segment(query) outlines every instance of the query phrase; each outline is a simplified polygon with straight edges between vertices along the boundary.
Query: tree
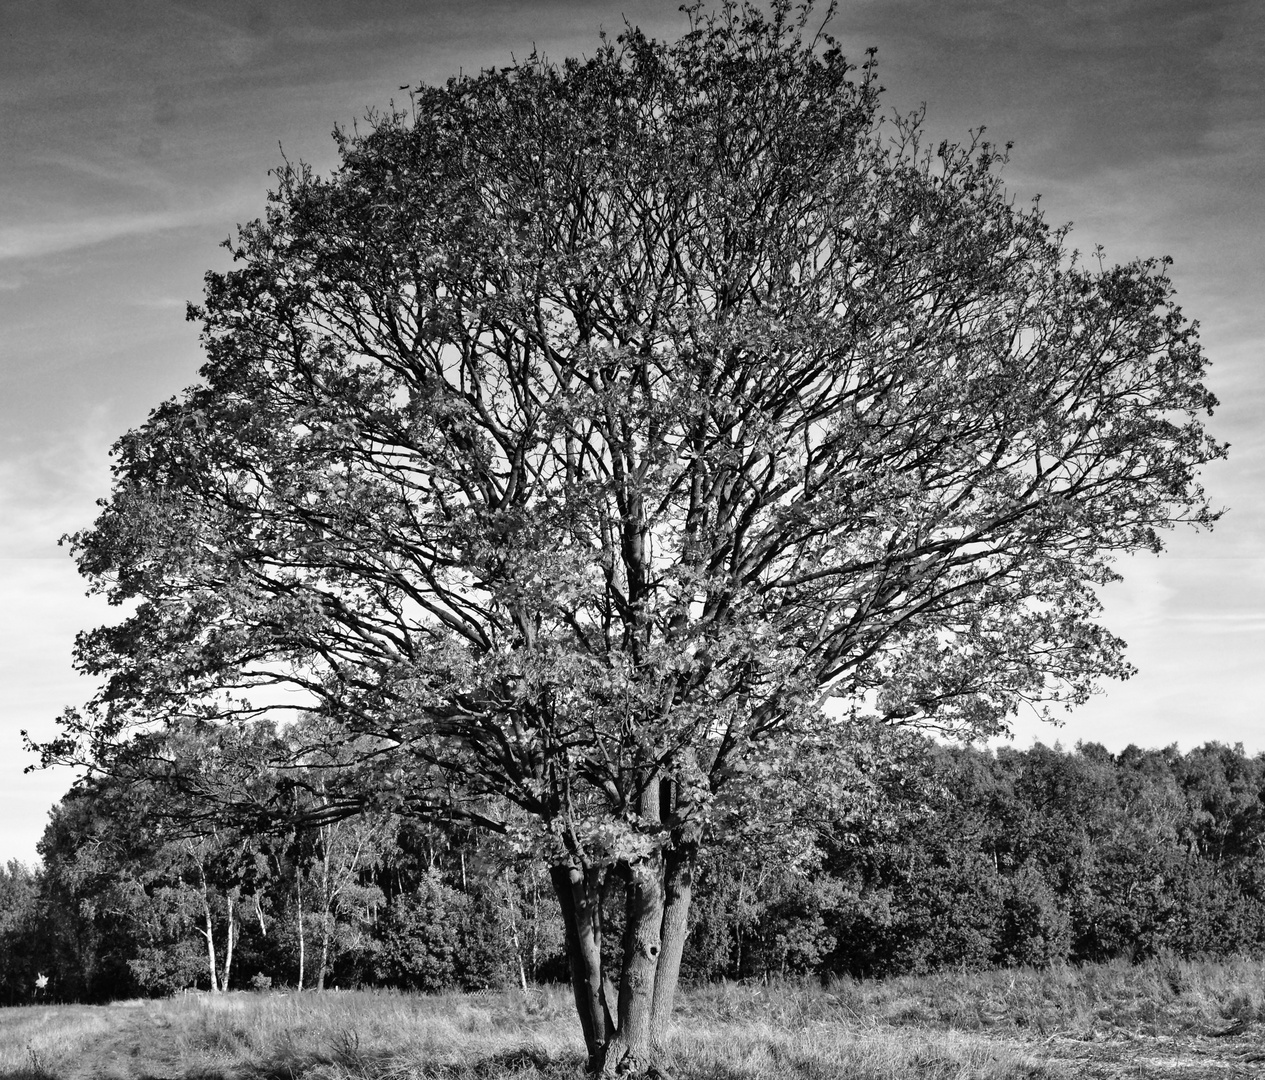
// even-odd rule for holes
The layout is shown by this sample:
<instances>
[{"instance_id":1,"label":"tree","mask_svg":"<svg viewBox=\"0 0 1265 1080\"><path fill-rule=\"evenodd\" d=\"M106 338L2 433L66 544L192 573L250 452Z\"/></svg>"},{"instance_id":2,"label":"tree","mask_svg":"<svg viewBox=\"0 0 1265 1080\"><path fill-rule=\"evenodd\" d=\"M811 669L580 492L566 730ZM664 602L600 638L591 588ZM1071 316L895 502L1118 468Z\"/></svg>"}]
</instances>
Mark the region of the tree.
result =
<instances>
[{"instance_id":1,"label":"tree","mask_svg":"<svg viewBox=\"0 0 1265 1080\"><path fill-rule=\"evenodd\" d=\"M432 868L425 873L413 891L396 895L385 909L374 959L375 974L389 985L426 991L440 991L456 984L458 923L463 898L460 893L444 884L439 873Z\"/></svg>"},{"instance_id":2,"label":"tree","mask_svg":"<svg viewBox=\"0 0 1265 1080\"><path fill-rule=\"evenodd\" d=\"M136 906L134 880L128 868L134 847L143 840L135 829L119 829L115 822L128 816L116 806L105 809L110 793L103 783L90 781L76 785L50 812L49 820L37 848L43 863L39 903L44 925L46 975L50 978L46 988L52 997L63 1000L101 1001L117 994L134 994L140 989L128 961L137 956L137 942L131 918Z\"/></svg>"},{"instance_id":3,"label":"tree","mask_svg":"<svg viewBox=\"0 0 1265 1080\"><path fill-rule=\"evenodd\" d=\"M0 996L8 1006L24 1002L34 993L45 943L40 939L38 924L40 876L17 860L9 860L7 865L0 866Z\"/></svg>"},{"instance_id":4,"label":"tree","mask_svg":"<svg viewBox=\"0 0 1265 1080\"><path fill-rule=\"evenodd\" d=\"M1096 587L1112 580L1116 553L1160 549L1163 528L1213 522L1197 468L1225 451L1203 432L1205 360L1159 259L1111 267L1084 264L1035 209L1016 208L999 181L1004 154L980 139L923 148L918 116L882 123L873 57L856 70L805 9L776 0L769 11L726 3L714 17L693 6L681 40L658 44L631 28L587 61L528 60L413 92L409 110L370 115L365 130L336 133L343 164L328 179L286 163L264 219L244 226L231 246L238 268L206 279L203 384L162 405L115 446L114 489L95 525L71 539L83 575L132 613L78 639L78 662L103 688L44 755L108 762L130 732L194 717L207 723L308 711L338 735L342 763L325 778L331 802L460 820L505 833L546 855L564 919L576 1002L593 1067L632 1074L660 1068L700 842L720 803L776 776L788 759L848 744L862 718L976 734L998 731L1017 707L1081 702L1100 677L1127 675L1121 642L1098 624ZM603 960L602 894L618 887L625 903L617 989ZM831 695L851 700L852 710L822 709Z\"/></svg>"},{"instance_id":5,"label":"tree","mask_svg":"<svg viewBox=\"0 0 1265 1080\"><path fill-rule=\"evenodd\" d=\"M319 921L320 954L316 987L324 990L333 958L332 948L340 944L346 951L353 947L366 948L367 942L357 928L344 925L344 934L338 935L338 915L350 916L364 926L370 922L369 914L384 898L377 885L366 885L362 878L382 856L382 848L392 822L388 819L369 818L363 815L324 823L315 828L314 849L306 878L315 901L313 914Z\"/></svg>"}]
</instances>

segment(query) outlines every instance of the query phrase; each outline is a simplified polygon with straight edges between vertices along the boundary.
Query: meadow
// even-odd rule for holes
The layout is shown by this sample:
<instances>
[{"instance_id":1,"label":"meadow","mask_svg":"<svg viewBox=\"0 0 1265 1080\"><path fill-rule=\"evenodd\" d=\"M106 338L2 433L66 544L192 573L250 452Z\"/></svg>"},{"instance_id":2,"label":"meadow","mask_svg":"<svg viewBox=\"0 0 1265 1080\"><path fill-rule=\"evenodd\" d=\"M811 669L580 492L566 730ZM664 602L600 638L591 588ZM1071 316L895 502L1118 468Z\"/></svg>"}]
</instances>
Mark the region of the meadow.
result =
<instances>
[{"instance_id":1,"label":"meadow","mask_svg":"<svg viewBox=\"0 0 1265 1080\"><path fill-rule=\"evenodd\" d=\"M1265 1075L1265 961L1243 959L1211 963L1161 959L1145 963L1007 970L812 984L714 984L684 993L673 1037L677 1080L828 1080L1017 1080L1244 1077ZM372 991L230 993L120 1002L107 1006L39 1005L0 1010L0 1079L5 1080L371 1080L554 1080L582 1075L578 1025L565 987L549 987L529 1004L512 990L486 1000L457 994L428 996Z\"/></svg>"}]
</instances>

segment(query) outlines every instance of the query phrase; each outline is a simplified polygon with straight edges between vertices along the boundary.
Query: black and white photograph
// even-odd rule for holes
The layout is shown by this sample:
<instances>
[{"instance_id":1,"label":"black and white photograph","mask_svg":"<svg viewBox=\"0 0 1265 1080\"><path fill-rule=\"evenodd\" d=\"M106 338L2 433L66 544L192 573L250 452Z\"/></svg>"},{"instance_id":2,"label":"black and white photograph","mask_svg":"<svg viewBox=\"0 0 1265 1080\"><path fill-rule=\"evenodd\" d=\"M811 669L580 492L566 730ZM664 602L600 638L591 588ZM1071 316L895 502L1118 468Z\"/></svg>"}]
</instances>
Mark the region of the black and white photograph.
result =
<instances>
[{"instance_id":1,"label":"black and white photograph","mask_svg":"<svg viewBox=\"0 0 1265 1080\"><path fill-rule=\"evenodd\" d=\"M1265 4L1229 0L2 0L0 26L0 1080L571 1080L881 1080L1197 1080L1265 1075Z\"/></svg>"}]
</instances>

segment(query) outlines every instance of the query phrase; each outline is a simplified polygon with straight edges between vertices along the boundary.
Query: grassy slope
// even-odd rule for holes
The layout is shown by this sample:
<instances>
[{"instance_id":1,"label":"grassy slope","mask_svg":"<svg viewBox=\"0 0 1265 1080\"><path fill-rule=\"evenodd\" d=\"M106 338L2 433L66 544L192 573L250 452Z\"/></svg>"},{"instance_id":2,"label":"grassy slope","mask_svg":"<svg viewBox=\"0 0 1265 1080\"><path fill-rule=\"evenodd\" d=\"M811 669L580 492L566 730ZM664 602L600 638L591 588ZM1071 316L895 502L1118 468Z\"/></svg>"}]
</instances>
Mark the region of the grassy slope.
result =
<instances>
[{"instance_id":1,"label":"grassy slope","mask_svg":"<svg viewBox=\"0 0 1265 1080\"><path fill-rule=\"evenodd\" d=\"M1219 964L1161 961L1143 965L964 974L834 984L830 987L722 985L697 989L683 997L674 1038L679 1080L760 1080L792 1076L813 1080L983 1080L1265 1076L1265 963L1246 960ZM0 1077L4 1080L147 1080L151 1078L344 1080L348 1078L528 1080L579 1075L578 1028L566 992L554 987L539 1008L528 1009L513 993L485 1003L454 996L431 998L375 992L200 996L99 1007L59 1005L0 1010Z\"/></svg>"}]
</instances>

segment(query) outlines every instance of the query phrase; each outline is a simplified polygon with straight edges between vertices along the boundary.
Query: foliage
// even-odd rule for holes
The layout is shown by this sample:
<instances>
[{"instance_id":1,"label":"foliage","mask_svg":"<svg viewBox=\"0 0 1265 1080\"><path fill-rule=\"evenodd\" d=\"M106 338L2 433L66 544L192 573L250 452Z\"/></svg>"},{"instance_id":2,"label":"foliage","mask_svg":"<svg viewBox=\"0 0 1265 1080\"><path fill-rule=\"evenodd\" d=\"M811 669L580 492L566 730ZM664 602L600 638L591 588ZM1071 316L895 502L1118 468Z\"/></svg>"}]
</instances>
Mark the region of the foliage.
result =
<instances>
[{"instance_id":1,"label":"foliage","mask_svg":"<svg viewBox=\"0 0 1265 1080\"><path fill-rule=\"evenodd\" d=\"M423 876L418 888L410 893L398 895L385 910L373 962L375 975L384 985L434 992L452 988L457 980L458 922L465 906L462 895L443 883L438 874L432 871Z\"/></svg>"},{"instance_id":2,"label":"foliage","mask_svg":"<svg viewBox=\"0 0 1265 1080\"><path fill-rule=\"evenodd\" d=\"M601 892L618 880L626 894L618 1029L648 1047L641 997L654 987L656 1016L669 1009L696 848L708 822L791 770L804 748L849 746L874 727L856 714L970 735L997 732L1017 707L1082 702L1098 679L1128 674L1120 641L1099 625L1096 587L1112 580L1116 553L1161 549L1160 531L1178 522L1212 523L1197 468L1225 451L1203 432L1205 361L1159 259L1111 267L1082 262L1036 210L1015 207L998 178L1004 153L980 140L924 148L917 116L883 124L872 58L857 71L803 5L688 7L689 32L664 45L631 29L584 61L527 61L415 91L409 106L337 135L342 165L328 179L286 164L265 215L229 243L239 268L206 279L203 383L160 407L115 446L114 489L95 525L71 538L81 572L128 616L79 638L77 660L102 689L44 754L115 767L135 731L278 714L308 718L286 730L285 761L323 769L321 816L375 809L468 821L509 835L546 859L561 902L590 1052L603 1050ZM282 812L273 792L223 785L214 800L255 816ZM807 963L829 944L825 930L785 938L780 964ZM967 900L951 866L920 904L931 914ZM858 706L843 716L822 708L832 693Z\"/></svg>"},{"instance_id":3,"label":"foliage","mask_svg":"<svg viewBox=\"0 0 1265 1080\"><path fill-rule=\"evenodd\" d=\"M195 987L206 973L207 962L204 949L199 951L198 943L186 934L171 933L147 944L137 941L136 956L127 961L132 976L141 992L147 996L167 996Z\"/></svg>"},{"instance_id":4,"label":"foliage","mask_svg":"<svg viewBox=\"0 0 1265 1080\"><path fill-rule=\"evenodd\" d=\"M130 831L114 829L111 814L100 804L90 786L73 790L53 810L38 849L43 861L40 895L41 920L37 928L44 962L48 964L48 996L58 999L95 1001L135 993L137 988L127 962L133 956L129 917L134 911L129 889Z\"/></svg>"},{"instance_id":5,"label":"foliage","mask_svg":"<svg viewBox=\"0 0 1265 1080\"><path fill-rule=\"evenodd\" d=\"M50 976L46 998L92 1000L211 988L205 929L210 918L219 988L250 986L259 978L296 987L305 962L304 987L374 984L426 990L499 986L522 977L534 980L555 961L562 942L555 916L538 902L538 871L506 869L504 847L460 831L429 830L432 847L417 858L418 833L396 818L350 819L281 835L250 837L225 831L177 834L173 816L150 812L145 793L133 786L98 780L78 788L55 810L41 846L46 868L37 876L14 864L0 883L1 974L12 972L9 992L15 1001L31 1000L37 968ZM512 932L507 909L515 909Z\"/></svg>"},{"instance_id":6,"label":"foliage","mask_svg":"<svg viewBox=\"0 0 1265 1080\"><path fill-rule=\"evenodd\" d=\"M25 1000L34 990L39 973L38 934L37 929L40 876L16 860L10 860L6 866L0 866L0 998L9 1005Z\"/></svg>"},{"instance_id":7,"label":"foliage","mask_svg":"<svg viewBox=\"0 0 1265 1080\"><path fill-rule=\"evenodd\" d=\"M770 858L757 847L761 830L739 831L705 854L681 972L690 983L810 974L819 978L1142 959L1265 954L1265 855L1252 845L1205 843L1200 836L1248 835L1265 800L1265 759L1213 744L1187 752L1128 750L1115 756L1092 744L1069 752L1044 747L990 752L925 745L919 774L903 768L874 776L866 828L849 818L821 823L812 862ZM45 973L47 998L91 1000L209 985L201 892L180 845L153 823L142 833L124 811L139 800L134 788L122 802L101 784L76 791L53 813L42 847L46 865L36 873L11 865L0 885L5 986L11 1001L33 1001L34 977ZM399 819L355 826L378 835L376 858L358 866L355 893L369 902L333 908L328 986L383 985L432 991L517 985L521 960L526 981L565 978L560 920L538 894L547 868L515 857L505 843L457 825L423 825ZM281 987L298 983L298 893L303 894L307 958L305 986L316 985L322 921L312 871L321 827L257 840L249 876L234 843L208 849L208 879L222 883L213 909L221 966L226 932L223 883L238 882L237 933L232 986L247 986L258 975ZM1236 776L1238 795L1222 799L1224 776ZM617 906L607 927L618 937Z\"/></svg>"},{"instance_id":8,"label":"foliage","mask_svg":"<svg viewBox=\"0 0 1265 1080\"><path fill-rule=\"evenodd\" d=\"M589 846L644 844L620 831L646 768L697 789L696 759L717 779L741 757L776 754L774 733L813 723L821 690L873 691L882 714L988 730L1019 700L1082 697L1097 676L1123 672L1117 641L1094 625L1093 585L1111 580L1110 553L1159 546L1157 528L1210 518L1193 470L1218 452L1196 419L1214 403L1200 381L1204 360L1157 261L1093 270L1066 253L1063 234L1006 200L987 144L922 152L913 121L880 138L872 72L855 81L839 50L803 40L780 5L771 22L749 10L706 21L672 47L630 33L586 63L553 68L540 59L419 92L410 113L375 116L368 132L338 137L344 165L330 180L284 167L266 220L247 225L232 248L242 268L207 278L204 385L161 407L116 446L115 491L96 526L73 538L82 571L115 601L139 605L121 624L83 635L79 663L106 681L92 713L66 724L101 759L125 725L182 711L222 716L247 707L226 691L290 685L346 729L408 752L386 775L404 801L440 798L430 766L473 768L463 804L494 790Z\"/></svg>"},{"instance_id":9,"label":"foliage","mask_svg":"<svg viewBox=\"0 0 1265 1080\"><path fill-rule=\"evenodd\" d=\"M1115 756L1092 744L1068 753L1038 745L1027 751L935 750L924 785L939 794L925 811L906 815L899 840L839 848L831 855L830 872L851 884L860 900L837 908L837 916L848 929L832 962L835 971L894 972L958 965L1043 964L1154 956L1163 952L1191 956L1265 950L1259 852L1246 850L1235 860L1199 855L1195 829L1222 835L1247 828L1265 799L1265 761L1212 743L1182 756L1174 750L1142 751L1133 746ZM1203 809L1221 788L1220 771L1204 771L1203 763L1221 757L1243 785L1239 798L1221 804L1227 816L1213 825Z\"/></svg>"}]
</instances>

